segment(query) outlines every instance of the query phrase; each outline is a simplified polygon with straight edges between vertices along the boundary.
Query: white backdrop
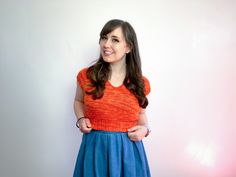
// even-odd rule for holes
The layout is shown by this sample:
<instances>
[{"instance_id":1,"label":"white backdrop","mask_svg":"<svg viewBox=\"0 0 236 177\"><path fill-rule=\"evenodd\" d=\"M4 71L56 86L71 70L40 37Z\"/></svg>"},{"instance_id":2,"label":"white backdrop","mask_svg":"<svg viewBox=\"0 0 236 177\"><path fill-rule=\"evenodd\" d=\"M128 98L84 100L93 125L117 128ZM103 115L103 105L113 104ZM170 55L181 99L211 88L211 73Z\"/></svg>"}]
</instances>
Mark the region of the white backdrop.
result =
<instances>
[{"instance_id":1,"label":"white backdrop","mask_svg":"<svg viewBox=\"0 0 236 177\"><path fill-rule=\"evenodd\" d=\"M147 111L152 130L152 134L144 141L153 177L236 177L236 171L236 105L236 14L236 1L232 0L151 0L144 1L130 0L111 1L105 0L96 1L88 0L0 0L0 7L0 108L0 131L1 135L0 162L0 177L68 177L72 176L74 165L81 139L81 135L75 125L75 117L72 108L75 90L77 72L99 56L98 43L99 33L104 24L110 19L117 18L129 21L137 32L142 60L144 74L150 79L152 91L149 97L150 103Z\"/></svg>"}]
</instances>

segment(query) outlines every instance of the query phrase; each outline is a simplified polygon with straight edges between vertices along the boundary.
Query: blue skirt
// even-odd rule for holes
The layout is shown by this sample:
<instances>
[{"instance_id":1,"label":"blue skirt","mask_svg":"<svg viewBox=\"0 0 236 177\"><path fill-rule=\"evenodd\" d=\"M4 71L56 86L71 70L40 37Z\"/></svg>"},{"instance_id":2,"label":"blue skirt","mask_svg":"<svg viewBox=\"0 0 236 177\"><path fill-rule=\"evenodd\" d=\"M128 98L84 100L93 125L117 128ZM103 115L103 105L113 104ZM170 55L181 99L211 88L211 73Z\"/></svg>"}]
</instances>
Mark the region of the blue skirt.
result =
<instances>
[{"instance_id":1,"label":"blue skirt","mask_svg":"<svg viewBox=\"0 0 236 177\"><path fill-rule=\"evenodd\" d=\"M89 134L83 134L82 142L80 148L77 159L76 163L73 177L151 177L150 172L144 148L142 141L135 142L130 140L127 133L123 132L112 132L92 130Z\"/></svg>"}]
</instances>

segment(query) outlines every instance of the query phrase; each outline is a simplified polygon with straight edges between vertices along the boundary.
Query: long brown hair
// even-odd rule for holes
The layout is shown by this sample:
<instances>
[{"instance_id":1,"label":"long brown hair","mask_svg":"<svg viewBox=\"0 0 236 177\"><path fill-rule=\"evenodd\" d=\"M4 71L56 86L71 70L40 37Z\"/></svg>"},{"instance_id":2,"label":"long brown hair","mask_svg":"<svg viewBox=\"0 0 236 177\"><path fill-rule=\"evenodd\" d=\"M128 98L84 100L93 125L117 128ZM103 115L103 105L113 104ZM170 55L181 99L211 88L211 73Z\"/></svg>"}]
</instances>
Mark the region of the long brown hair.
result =
<instances>
[{"instance_id":1,"label":"long brown hair","mask_svg":"<svg viewBox=\"0 0 236 177\"><path fill-rule=\"evenodd\" d=\"M132 26L127 22L118 19L114 19L107 22L104 26L100 33L100 37L99 41L100 43L101 38L114 30L119 27L121 27L123 33L127 44L130 46L131 50L126 56L126 75L123 83L128 90L135 95L139 103L140 107L146 108L148 104L148 100L146 97L144 92L145 88L141 67L141 62L136 34ZM104 61L101 55L100 56L96 63L89 67L87 71L87 76L91 83L92 90L85 93L92 95L93 99L98 99L102 98L103 94L104 94L105 84L109 77L110 71L110 64Z\"/></svg>"}]
</instances>

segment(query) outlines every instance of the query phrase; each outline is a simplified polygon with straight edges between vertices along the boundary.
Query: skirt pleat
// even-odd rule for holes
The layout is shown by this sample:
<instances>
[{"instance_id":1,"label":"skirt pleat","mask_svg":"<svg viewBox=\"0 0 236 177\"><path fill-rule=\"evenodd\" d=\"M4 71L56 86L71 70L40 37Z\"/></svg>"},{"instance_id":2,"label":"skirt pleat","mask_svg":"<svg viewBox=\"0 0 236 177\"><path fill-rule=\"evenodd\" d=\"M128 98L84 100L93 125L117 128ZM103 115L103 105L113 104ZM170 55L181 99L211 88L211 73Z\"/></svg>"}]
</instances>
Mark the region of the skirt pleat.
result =
<instances>
[{"instance_id":1,"label":"skirt pleat","mask_svg":"<svg viewBox=\"0 0 236 177\"><path fill-rule=\"evenodd\" d=\"M146 155L142 141L133 142L129 139L127 133L123 132L118 132L96 131L94 130L89 133L83 135L82 141L78 155L76 163L73 177L151 177L150 172Z\"/></svg>"}]
</instances>

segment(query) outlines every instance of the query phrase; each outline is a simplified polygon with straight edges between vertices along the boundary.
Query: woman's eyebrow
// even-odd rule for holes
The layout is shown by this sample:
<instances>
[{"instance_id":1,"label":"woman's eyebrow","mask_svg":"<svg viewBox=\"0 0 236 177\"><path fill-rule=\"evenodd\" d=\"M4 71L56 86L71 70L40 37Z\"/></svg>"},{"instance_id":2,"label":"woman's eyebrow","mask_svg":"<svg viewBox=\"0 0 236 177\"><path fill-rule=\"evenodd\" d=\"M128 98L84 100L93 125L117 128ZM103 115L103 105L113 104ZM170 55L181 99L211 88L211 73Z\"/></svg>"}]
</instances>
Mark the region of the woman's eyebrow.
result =
<instances>
[{"instance_id":1,"label":"woman's eyebrow","mask_svg":"<svg viewBox=\"0 0 236 177\"><path fill-rule=\"evenodd\" d=\"M110 37L117 38L119 39L119 37L114 35L113 35Z\"/></svg>"}]
</instances>

